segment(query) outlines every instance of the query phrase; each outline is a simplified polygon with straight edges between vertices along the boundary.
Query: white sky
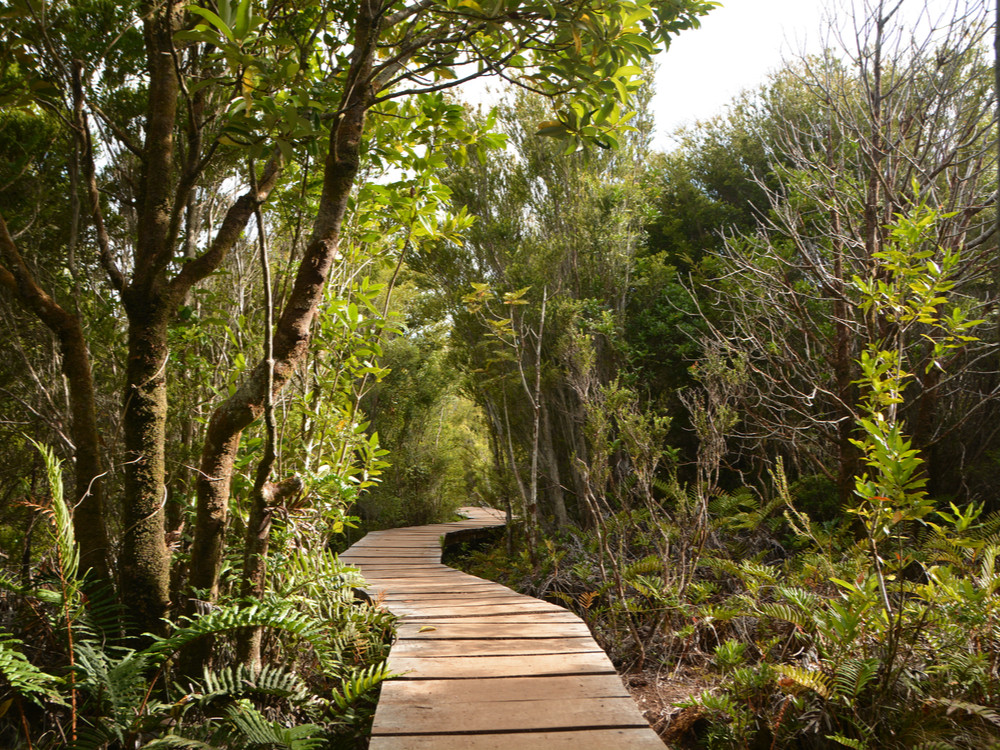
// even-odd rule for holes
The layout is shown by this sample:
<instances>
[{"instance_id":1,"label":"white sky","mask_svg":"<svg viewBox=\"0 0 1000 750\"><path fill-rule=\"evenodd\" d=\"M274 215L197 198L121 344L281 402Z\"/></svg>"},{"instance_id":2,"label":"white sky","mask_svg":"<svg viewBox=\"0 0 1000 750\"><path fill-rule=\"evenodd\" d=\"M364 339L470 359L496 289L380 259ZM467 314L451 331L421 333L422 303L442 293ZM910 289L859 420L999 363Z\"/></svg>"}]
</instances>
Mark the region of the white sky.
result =
<instances>
[{"instance_id":1,"label":"white sky","mask_svg":"<svg viewBox=\"0 0 1000 750\"><path fill-rule=\"evenodd\" d=\"M832 14L838 24L849 23L851 4L861 6L878 0L722 0L723 4L704 17L699 28L687 30L675 37L669 49L657 57L656 91L652 104L656 122L655 149L670 150L675 144L669 135L677 129L723 112L724 106L743 90L755 88L765 82L769 72L779 69L784 60L820 51L824 42L832 42L825 27ZM922 19L925 33L928 16L936 23L970 11L977 16L993 6L994 0L902 0L901 13L905 25L921 26L916 19ZM469 101L487 104L498 97L496 86L475 82L462 88L462 96Z\"/></svg>"},{"instance_id":2,"label":"white sky","mask_svg":"<svg viewBox=\"0 0 1000 750\"><path fill-rule=\"evenodd\" d=\"M780 67L783 58L795 57L800 52L813 50L818 38L825 0L724 0L724 4L703 17L700 28L685 31L675 38L667 52L660 55L653 106L657 128L656 146L666 149L671 144L667 135L678 127L715 115L739 92L763 83L767 73Z\"/></svg>"},{"instance_id":3,"label":"white sky","mask_svg":"<svg viewBox=\"0 0 1000 750\"><path fill-rule=\"evenodd\" d=\"M720 113L726 104L742 90L754 88L765 81L768 72L778 69L784 59L792 59L800 54L820 51L823 40L823 19L829 17L828 8L843 8L849 0L756 0L722 0L723 5L702 18L702 27L685 31L675 38L668 51L660 55L653 106L657 129L654 146L668 150L673 144L668 135L678 128ZM933 18L950 17L957 7L964 10L994 0L927 0L927 5ZM915 18L924 7L925 0L903 0L902 12L905 17ZM841 21L848 14L842 9L838 17Z\"/></svg>"}]
</instances>

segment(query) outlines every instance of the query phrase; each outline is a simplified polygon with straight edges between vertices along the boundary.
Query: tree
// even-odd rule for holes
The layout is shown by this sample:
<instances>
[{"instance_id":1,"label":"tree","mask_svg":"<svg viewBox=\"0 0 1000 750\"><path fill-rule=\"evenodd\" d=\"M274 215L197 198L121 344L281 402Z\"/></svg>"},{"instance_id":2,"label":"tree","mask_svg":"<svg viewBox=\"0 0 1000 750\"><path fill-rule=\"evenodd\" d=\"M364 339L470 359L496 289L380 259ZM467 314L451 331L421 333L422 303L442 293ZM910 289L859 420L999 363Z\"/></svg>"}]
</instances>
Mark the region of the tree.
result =
<instances>
[{"instance_id":1,"label":"tree","mask_svg":"<svg viewBox=\"0 0 1000 750\"><path fill-rule=\"evenodd\" d=\"M855 37L841 40L843 59L832 52L802 62L788 72L799 80L791 102L808 99L802 117L786 117L781 107L773 110L776 156L769 165L777 188L758 180L769 196L769 209L756 230L726 240L719 277L702 296L707 304L722 304L726 322L713 327L712 336L717 345L749 354L755 386L743 404L747 439L790 454L803 472L822 473L838 486L842 502L850 498L860 459L855 444L857 362L862 342L892 339L893 323L862 309L857 285L880 277L874 254L883 251L893 218L924 199L942 208L936 245L949 251L964 245L967 251L955 277L969 309L983 303L993 230L985 209L992 188L988 133L992 117L988 108L989 68L984 58L985 10L953 18L912 43L902 32L895 3L867 3ZM927 452L932 489L942 489L945 466L975 458L951 455L938 461L938 448L988 407L993 387L977 372L985 350L972 343L945 362L933 363L931 347L924 346L916 385L904 408L910 416L915 444ZM972 391L978 404L964 407Z\"/></svg>"},{"instance_id":2,"label":"tree","mask_svg":"<svg viewBox=\"0 0 1000 750\"><path fill-rule=\"evenodd\" d=\"M587 483L580 462L586 465L589 450L585 436L586 410L575 383L577 335L587 339L600 356L590 359L583 377L609 384L624 361L619 342L634 285L633 275L646 203L641 186L651 124L642 106L633 121L636 128L621 139L618 150L593 149L569 154L557 143L534 138L534 123L553 117L544 99L522 94L498 109L499 128L508 136L508 153L492 156L483 163L457 164L447 180L455 204L477 220L463 242L444 242L412 259L411 264L439 294L452 325L452 346L492 430L496 457L504 462L532 526L549 519L554 527L563 527L574 517L587 517ZM621 466L621 480L629 472Z\"/></svg>"},{"instance_id":3,"label":"tree","mask_svg":"<svg viewBox=\"0 0 1000 750\"><path fill-rule=\"evenodd\" d=\"M487 3L365 1L328 8L310 1L252 4L249 0L192 6L173 0L163 3L80 3L39 9L29 3L12 3L6 49L23 77L46 87L16 91L28 111L49 110L73 126L98 257L127 321L127 365L122 392L125 460L120 567L122 592L133 606L139 630L156 630L169 605L168 553L164 540L165 457L170 323L190 291L220 266L257 209L264 204L281 179L283 165L306 149L316 156L322 188L305 248L274 330L273 369L261 361L211 416L201 453L191 584L211 595L217 588L233 467L242 431L261 415L269 388L280 392L303 360L326 280L337 255L344 220L374 132L396 118L412 118L434 110L439 100L425 96L482 75L497 75L558 98L563 104L560 134L567 138L608 140L636 83L639 63L712 6L710 2L627 2L614 5L508 1ZM244 183L243 193L221 209L213 227L196 213L204 188L220 173ZM4 235L6 279L29 266L15 262L16 241ZM452 119L438 134L472 146L473 136Z\"/></svg>"}]
</instances>

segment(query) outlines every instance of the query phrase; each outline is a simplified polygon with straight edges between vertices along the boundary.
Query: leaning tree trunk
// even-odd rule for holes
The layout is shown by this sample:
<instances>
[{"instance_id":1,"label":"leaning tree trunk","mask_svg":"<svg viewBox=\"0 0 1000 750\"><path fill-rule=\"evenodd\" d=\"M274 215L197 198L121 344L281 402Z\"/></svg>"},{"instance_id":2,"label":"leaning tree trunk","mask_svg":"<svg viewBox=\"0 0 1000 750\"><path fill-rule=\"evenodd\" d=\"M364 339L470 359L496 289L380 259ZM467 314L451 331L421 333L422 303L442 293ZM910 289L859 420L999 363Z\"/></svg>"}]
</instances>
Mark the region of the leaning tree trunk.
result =
<instances>
[{"instance_id":1,"label":"leaning tree trunk","mask_svg":"<svg viewBox=\"0 0 1000 750\"><path fill-rule=\"evenodd\" d=\"M94 388L90 359L83 331L78 317L68 312L39 286L21 256L4 220L0 218L0 285L10 289L25 308L37 316L53 333L59 342L63 371L68 385L70 406L72 416L71 433L75 448L74 532L80 549L80 571L91 570L95 580L110 581L111 575L108 561L109 541L104 510L103 475L100 437L97 425Z\"/></svg>"},{"instance_id":2,"label":"leaning tree trunk","mask_svg":"<svg viewBox=\"0 0 1000 750\"><path fill-rule=\"evenodd\" d=\"M233 467L242 431L262 415L270 381L275 394L282 389L307 354L312 323L321 302L325 284L337 252L343 220L359 166L361 138L367 109L371 104L375 93L366 82L370 79L377 34L377 19L370 3L361 3L353 56L340 117L332 127L328 154L324 169L324 185L312 236L299 266L293 287L275 329L273 377L269 378L267 361L259 363L231 397L216 408L209 423L202 452L197 490L198 505L191 564L191 586L204 591L213 599L218 592Z\"/></svg>"}]
</instances>

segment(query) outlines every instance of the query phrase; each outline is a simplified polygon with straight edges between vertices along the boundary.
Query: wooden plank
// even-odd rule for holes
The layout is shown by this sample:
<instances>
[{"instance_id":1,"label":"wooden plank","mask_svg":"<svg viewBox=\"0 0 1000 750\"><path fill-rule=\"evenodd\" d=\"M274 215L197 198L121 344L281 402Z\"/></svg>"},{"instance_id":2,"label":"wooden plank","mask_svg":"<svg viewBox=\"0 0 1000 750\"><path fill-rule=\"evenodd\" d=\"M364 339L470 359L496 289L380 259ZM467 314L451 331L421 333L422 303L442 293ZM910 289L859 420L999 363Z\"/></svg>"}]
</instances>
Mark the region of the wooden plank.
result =
<instances>
[{"instance_id":1,"label":"wooden plank","mask_svg":"<svg viewBox=\"0 0 1000 750\"><path fill-rule=\"evenodd\" d=\"M526 625L533 622L544 623L559 623L569 625L575 625L583 622L576 615L567 611L559 612L537 611L535 612L507 613L491 615L466 615L451 613L440 613L433 615L407 615L403 617L404 622L416 623L421 626L428 625L435 625L446 622L479 622L484 624L509 623L518 623Z\"/></svg>"},{"instance_id":2,"label":"wooden plank","mask_svg":"<svg viewBox=\"0 0 1000 750\"><path fill-rule=\"evenodd\" d=\"M414 621L430 621L440 618L486 618L491 621L495 618L504 618L497 621L508 621L511 617L533 615L561 617L561 613L529 604L500 606L494 605L481 605L469 604L462 606L457 605L430 609L419 606L396 605L390 603L386 608L392 613L402 618ZM563 621L572 623L572 614L567 612L568 616Z\"/></svg>"},{"instance_id":3,"label":"wooden plank","mask_svg":"<svg viewBox=\"0 0 1000 750\"><path fill-rule=\"evenodd\" d=\"M530 676L535 675L601 674L617 674L604 652L553 655L458 657L395 657L390 649L388 665L392 672L403 675L402 679L446 679Z\"/></svg>"},{"instance_id":4,"label":"wooden plank","mask_svg":"<svg viewBox=\"0 0 1000 750\"><path fill-rule=\"evenodd\" d=\"M604 729L598 728L580 731L491 734L401 736L374 736L368 750L607 750L614 748L633 750L664 750L664 744L648 727L644 729Z\"/></svg>"},{"instance_id":5,"label":"wooden plank","mask_svg":"<svg viewBox=\"0 0 1000 750\"><path fill-rule=\"evenodd\" d=\"M430 679L392 680L382 684L380 704L421 703L431 699L446 703L513 702L534 699L546 699L558 695L573 695L579 698L616 698L629 697L629 693L616 673L595 675L574 675L538 676L488 679L434 680Z\"/></svg>"},{"instance_id":6,"label":"wooden plank","mask_svg":"<svg viewBox=\"0 0 1000 750\"><path fill-rule=\"evenodd\" d=\"M440 551L432 549L420 550L411 548L404 550L386 550L382 548L370 548L359 550L353 550L340 556L341 561L346 562L352 560L375 561L382 561L390 559L394 561L429 560L436 564L440 564Z\"/></svg>"},{"instance_id":7,"label":"wooden plank","mask_svg":"<svg viewBox=\"0 0 1000 750\"><path fill-rule=\"evenodd\" d=\"M423 703L389 704L373 724L372 734L441 734L450 732L479 733L532 729L543 730L563 730L597 726L621 728L648 728L648 724L639 712L631 697L606 698L582 698L568 697L501 702L496 701L472 703L428 700Z\"/></svg>"},{"instance_id":8,"label":"wooden plank","mask_svg":"<svg viewBox=\"0 0 1000 750\"><path fill-rule=\"evenodd\" d=\"M496 583L473 579L454 578L449 581L443 582L437 580L429 581L420 581L397 579L392 581L395 592L410 594L426 594L432 596L450 593L462 593L480 591L500 591L508 593L514 593L511 589Z\"/></svg>"},{"instance_id":9,"label":"wooden plank","mask_svg":"<svg viewBox=\"0 0 1000 750\"><path fill-rule=\"evenodd\" d=\"M432 614L436 611L458 607L463 608L477 607L484 610L484 613L510 613L514 608L524 611L569 612L565 608L540 600L513 594L501 593L497 595L485 595L481 598L466 596L460 594L442 595L437 601L428 601L417 598L394 598L391 602L392 607L409 608L419 608L423 613Z\"/></svg>"},{"instance_id":10,"label":"wooden plank","mask_svg":"<svg viewBox=\"0 0 1000 750\"><path fill-rule=\"evenodd\" d=\"M406 593L398 593L388 590L383 600L389 608L393 609L398 606L417 607L429 613L433 613L436 608L446 607L475 605L480 606L512 606L530 603L518 598L515 594L499 591L486 590L482 592L465 592L457 591L446 593L436 599L425 596Z\"/></svg>"},{"instance_id":11,"label":"wooden plank","mask_svg":"<svg viewBox=\"0 0 1000 750\"><path fill-rule=\"evenodd\" d=\"M530 602L525 602L518 604L493 605L455 604L432 607L421 605L414 606L399 604L393 604L388 608L392 613L414 619L433 619L439 617L471 617L475 616L490 617L508 617L519 614L560 615L559 609L551 605L545 606L544 603L534 604ZM570 618L575 617L570 613L566 612Z\"/></svg>"},{"instance_id":12,"label":"wooden plank","mask_svg":"<svg viewBox=\"0 0 1000 750\"><path fill-rule=\"evenodd\" d=\"M473 619L461 619L421 621L404 619L397 627L397 640L424 639L477 639L490 638L498 640L517 638L590 637L589 629L580 621L574 622L566 620L549 620L541 622L530 616L512 621L493 618L488 621Z\"/></svg>"},{"instance_id":13,"label":"wooden plank","mask_svg":"<svg viewBox=\"0 0 1000 750\"><path fill-rule=\"evenodd\" d=\"M573 653L603 653L590 636L575 638L561 636L557 637L527 639L519 638L498 639L492 638L470 639L450 639L440 638L406 639L393 644L392 653L401 656L426 656L441 657L462 656L466 657L494 655L530 655Z\"/></svg>"}]
</instances>

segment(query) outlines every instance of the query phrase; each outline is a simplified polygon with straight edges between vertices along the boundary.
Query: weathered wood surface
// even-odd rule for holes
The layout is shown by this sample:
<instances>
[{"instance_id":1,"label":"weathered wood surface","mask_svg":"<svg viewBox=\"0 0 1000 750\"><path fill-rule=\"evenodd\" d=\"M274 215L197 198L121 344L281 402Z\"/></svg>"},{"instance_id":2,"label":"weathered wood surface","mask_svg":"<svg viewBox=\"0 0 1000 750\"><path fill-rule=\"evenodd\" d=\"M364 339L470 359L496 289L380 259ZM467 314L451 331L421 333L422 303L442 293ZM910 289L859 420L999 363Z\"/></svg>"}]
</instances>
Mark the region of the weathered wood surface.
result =
<instances>
[{"instance_id":1,"label":"weathered wood surface","mask_svg":"<svg viewBox=\"0 0 1000 750\"><path fill-rule=\"evenodd\" d=\"M519 594L504 586L462 573L440 563L442 538L452 531L504 525L502 513L491 509L462 508L466 521L372 532L340 556L343 562L360 567L368 583L367 592L401 618L388 666L401 677L384 684L372 730L371 750L661 750L664 746L641 715L604 652L595 643L583 621L566 609Z\"/></svg>"}]
</instances>

